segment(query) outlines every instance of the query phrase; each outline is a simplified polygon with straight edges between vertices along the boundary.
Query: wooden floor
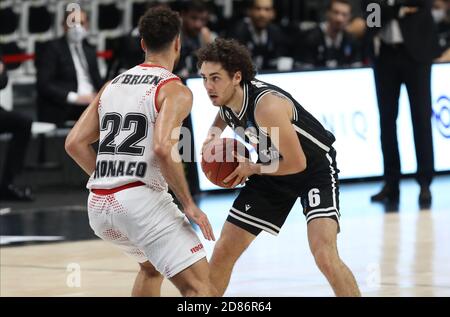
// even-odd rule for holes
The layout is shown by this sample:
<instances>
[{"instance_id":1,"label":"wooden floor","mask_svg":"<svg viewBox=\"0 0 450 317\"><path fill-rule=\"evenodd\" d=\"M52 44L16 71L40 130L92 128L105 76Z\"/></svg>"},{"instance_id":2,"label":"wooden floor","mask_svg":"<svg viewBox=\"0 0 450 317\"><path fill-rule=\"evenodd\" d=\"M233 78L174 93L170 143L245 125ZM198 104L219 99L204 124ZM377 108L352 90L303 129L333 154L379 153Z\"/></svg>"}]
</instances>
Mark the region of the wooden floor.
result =
<instances>
[{"instance_id":1,"label":"wooden floor","mask_svg":"<svg viewBox=\"0 0 450 317\"><path fill-rule=\"evenodd\" d=\"M417 206L417 187L411 180L403 184L400 211L393 213L386 213L381 206L370 204L368 200L369 195L378 188L377 184L342 185L341 196L342 222L338 242L341 257L353 271L364 296L450 296L450 200L449 196L450 180L448 176L439 180L433 186L434 199L432 210L420 210ZM0 248L1 268L0 275L1 285L0 296L129 296L137 270L137 264L113 247L99 240L77 242L63 242L34 246L6 247ZM278 237L263 233L255 241L237 263L226 296L333 296L332 292L325 279L318 270L308 249L305 221L298 202ZM235 194L203 197L200 206L208 213L217 237ZM179 296L178 291L165 280L162 292L164 296ZM206 252L211 255L213 243L205 242ZM79 268L80 280L74 279L74 269Z\"/></svg>"}]
</instances>

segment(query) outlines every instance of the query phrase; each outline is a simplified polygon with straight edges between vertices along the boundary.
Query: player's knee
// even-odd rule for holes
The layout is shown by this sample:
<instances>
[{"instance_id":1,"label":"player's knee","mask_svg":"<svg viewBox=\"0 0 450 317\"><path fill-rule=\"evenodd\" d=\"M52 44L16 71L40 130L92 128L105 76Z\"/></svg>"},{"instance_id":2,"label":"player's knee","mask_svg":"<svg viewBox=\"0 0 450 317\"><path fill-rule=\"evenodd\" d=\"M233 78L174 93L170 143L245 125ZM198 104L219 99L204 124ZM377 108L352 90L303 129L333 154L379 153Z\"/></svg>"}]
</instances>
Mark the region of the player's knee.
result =
<instances>
[{"instance_id":1,"label":"player's knee","mask_svg":"<svg viewBox=\"0 0 450 317\"><path fill-rule=\"evenodd\" d=\"M196 280L194 281L190 281L181 286L179 290L183 297L210 297L217 296L217 292L216 290L209 281L202 281Z\"/></svg>"},{"instance_id":2,"label":"player's knee","mask_svg":"<svg viewBox=\"0 0 450 317\"><path fill-rule=\"evenodd\" d=\"M313 254L316 263L320 270L326 275L332 274L336 267L339 263L339 258L336 249L331 245L320 245L311 250Z\"/></svg>"},{"instance_id":3,"label":"player's knee","mask_svg":"<svg viewBox=\"0 0 450 317\"><path fill-rule=\"evenodd\" d=\"M227 239L224 239L220 238L217 242L215 246L213 256L215 260L215 262L226 265L229 264L233 264L237 259L241 253L242 252L236 252L235 247L231 241L227 241Z\"/></svg>"},{"instance_id":4,"label":"player's knee","mask_svg":"<svg viewBox=\"0 0 450 317\"><path fill-rule=\"evenodd\" d=\"M140 270L142 274L144 274L146 278L153 279L161 278L162 279L163 277L160 272L159 272L152 266L147 265L143 264L140 264Z\"/></svg>"},{"instance_id":5,"label":"player's knee","mask_svg":"<svg viewBox=\"0 0 450 317\"><path fill-rule=\"evenodd\" d=\"M208 282L205 287L204 292L205 295L203 296L214 297L218 297L219 295L219 293L216 288L215 288L211 282Z\"/></svg>"}]
</instances>

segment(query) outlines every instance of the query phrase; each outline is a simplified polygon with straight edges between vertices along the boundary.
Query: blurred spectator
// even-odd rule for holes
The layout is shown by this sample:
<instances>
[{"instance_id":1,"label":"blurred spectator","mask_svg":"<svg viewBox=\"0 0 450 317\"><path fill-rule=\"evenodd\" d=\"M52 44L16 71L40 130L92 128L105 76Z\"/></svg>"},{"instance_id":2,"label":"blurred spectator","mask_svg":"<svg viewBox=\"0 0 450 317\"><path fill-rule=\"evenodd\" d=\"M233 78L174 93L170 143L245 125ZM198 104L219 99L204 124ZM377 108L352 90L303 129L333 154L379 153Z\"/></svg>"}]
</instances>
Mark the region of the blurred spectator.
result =
<instances>
[{"instance_id":1,"label":"blurred spectator","mask_svg":"<svg viewBox=\"0 0 450 317\"><path fill-rule=\"evenodd\" d=\"M288 55L287 48L287 41L280 27L272 23L275 17L275 12L272 0L253 0L248 11L248 16L241 21L227 33L227 37L236 39L244 45L246 45L250 51L257 69L262 70L278 69L279 57L284 57Z\"/></svg>"},{"instance_id":2,"label":"blurred spectator","mask_svg":"<svg viewBox=\"0 0 450 317\"><path fill-rule=\"evenodd\" d=\"M366 30L366 22L363 18L358 16L351 20L351 21L345 29L347 33L351 34L353 37L359 40L363 38L365 34Z\"/></svg>"},{"instance_id":3,"label":"blurred spectator","mask_svg":"<svg viewBox=\"0 0 450 317\"><path fill-rule=\"evenodd\" d=\"M79 15L79 24L77 24L77 12L66 13L63 23L65 32L64 36L46 43L36 54L38 102L38 119L41 121L54 123L61 127L68 120L77 120L87 106L95 98L97 91L102 87L102 81L99 73L95 48L89 45L86 40L88 25L87 14L82 10Z\"/></svg>"},{"instance_id":4,"label":"blurred spectator","mask_svg":"<svg viewBox=\"0 0 450 317\"><path fill-rule=\"evenodd\" d=\"M197 59L195 53L200 47L213 41L215 36L207 26L209 19L209 11L205 2L200 0L193 0L185 3L185 4L181 11L182 25L181 39L182 43L180 60L174 72L183 79L185 79L191 75L197 75Z\"/></svg>"},{"instance_id":5,"label":"blurred spectator","mask_svg":"<svg viewBox=\"0 0 450 317\"><path fill-rule=\"evenodd\" d=\"M133 67L142 63L145 57L143 49L141 47L141 37L138 30L137 25L130 33L118 39L116 43L116 47L114 49L113 60L109 69L107 77L108 79L112 79L121 73ZM169 6L165 3L162 3L158 1L150 1L146 8L147 10L151 8L160 6L167 7Z\"/></svg>"},{"instance_id":6,"label":"blurred spectator","mask_svg":"<svg viewBox=\"0 0 450 317\"><path fill-rule=\"evenodd\" d=\"M216 36L207 26L210 16L209 8L205 2L200 0L186 1L181 8L182 27L181 34L181 50L180 59L174 71L183 81L192 75L198 75L196 51L204 45L213 41ZM198 190L198 181L196 176L195 151L191 151L191 157L184 164L185 171L191 192L196 193ZM183 122L183 127L193 131L190 114ZM192 137L190 140L190 148L194 149L194 141Z\"/></svg>"},{"instance_id":7,"label":"blurred spectator","mask_svg":"<svg viewBox=\"0 0 450 317\"><path fill-rule=\"evenodd\" d=\"M417 180L421 188L419 198L419 204L423 207L429 206L431 202L430 186L434 170L434 161L431 122L432 109L431 98L431 65L436 53L436 35L431 12L432 0L362 0L363 9L370 3L377 2L381 8L381 28L368 28L367 32L379 39L380 46L375 51L374 69L380 116L381 141L384 167L384 186L379 193L371 197L372 201L386 202L397 204L399 199L399 184L401 172L400 161L397 138L396 122L398 114L398 103L402 83L406 85L409 97L417 162Z\"/></svg>"},{"instance_id":8,"label":"blurred spectator","mask_svg":"<svg viewBox=\"0 0 450 317\"><path fill-rule=\"evenodd\" d=\"M346 30L350 26L352 26L351 30L360 35L360 25L350 25L350 21L352 16L352 8L351 3L347 0L331 0L328 5L326 15L326 21L311 30L306 31L297 49L297 59L296 66L301 68L305 67L309 68L314 67L331 67L329 68L348 66L358 66L362 65L361 47L357 39Z\"/></svg>"},{"instance_id":9,"label":"blurred spectator","mask_svg":"<svg viewBox=\"0 0 450 317\"><path fill-rule=\"evenodd\" d=\"M439 58L435 61L440 62L450 62L450 0L434 0L433 5L432 13L434 21L437 26L439 46Z\"/></svg>"},{"instance_id":10,"label":"blurred spectator","mask_svg":"<svg viewBox=\"0 0 450 317\"><path fill-rule=\"evenodd\" d=\"M33 201L30 188L21 189L14 185L13 182L16 175L21 172L24 163L27 146L30 139L32 122L30 119L14 111L7 111L0 106L0 134L7 133L12 134L12 137L8 143L8 147L6 153L6 157L4 165L3 172L0 171L1 180L0 181L0 200L17 201ZM8 80L6 69L1 59L1 51L0 54L0 90L6 87Z\"/></svg>"}]
</instances>

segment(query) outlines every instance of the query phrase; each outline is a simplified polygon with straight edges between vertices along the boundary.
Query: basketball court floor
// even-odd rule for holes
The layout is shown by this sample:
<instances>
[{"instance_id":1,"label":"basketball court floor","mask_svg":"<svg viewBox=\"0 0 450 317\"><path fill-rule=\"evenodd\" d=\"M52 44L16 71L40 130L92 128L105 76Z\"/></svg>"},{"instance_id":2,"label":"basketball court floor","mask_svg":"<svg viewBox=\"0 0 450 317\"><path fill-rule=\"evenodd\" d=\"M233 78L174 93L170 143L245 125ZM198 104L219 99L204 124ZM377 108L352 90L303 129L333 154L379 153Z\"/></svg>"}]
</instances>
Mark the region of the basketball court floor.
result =
<instances>
[{"instance_id":1,"label":"basketball court floor","mask_svg":"<svg viewBox=\"0 0 450 317\"><path fill-rule=\"evenodd\" d=\"M57 189L50 193L41 193L34 205L14 204L10 205L0 204L0 281L0 296L129 296L139 266L115 248L95 238L89 227L85 207L86 191ZM383 206L370 203L369 197L380 188L380 183L376 182L341 185L341 232L338 238L338 245L341 256L354 273L364 296L450 296L450 175L437 177L432 186L433 204L429 210L420 210L417 203L419 188L413 180L403 180L401 187L401 199L398 211L385 210ZM263 232L242 256L236 265L226 296L333 296L331 289L315 265L307 243L306 224L298 201L277 238ZM233 200L237 192L222 194L203 194L199 199L200 207L208 214L217 238ZM166 280L163 285L162 296L179 296L178 291ZM210 257L215 243L203 241L207 252Z\"/></svg>"}]
</instances>

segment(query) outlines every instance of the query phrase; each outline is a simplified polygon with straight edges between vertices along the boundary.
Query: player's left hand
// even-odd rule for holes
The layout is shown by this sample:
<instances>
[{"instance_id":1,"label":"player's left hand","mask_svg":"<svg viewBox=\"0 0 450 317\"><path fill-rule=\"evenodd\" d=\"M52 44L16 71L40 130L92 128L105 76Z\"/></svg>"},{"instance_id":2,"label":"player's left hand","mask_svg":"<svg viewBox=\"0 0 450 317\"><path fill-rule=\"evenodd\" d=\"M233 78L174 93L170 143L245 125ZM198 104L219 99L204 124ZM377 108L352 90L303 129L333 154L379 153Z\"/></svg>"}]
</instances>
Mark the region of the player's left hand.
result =
<instances>
[{"instance_id":1,"label":"player's left hand","mask_svg":"<svg viewBox=\"0 0 450 317\"><path fill-rule=\"evenodd\" d=\"M187 217L198 225L201 230L203 234L204 238L210 241L215 241L215 237L213 232L212 227L206 214L195 204L191 204L187 206L184 206L184 212Z\"/></svg>"},{"instance_id":2,"label":"player's left hand","mask_svg":"<svg viewBox=\"0 0 450 317\"><path fill-rule=\"evenodd\" d=\"M244 157L233 151L232 153L235 158L239 161L238 167L229 175L224 179L223 183L228 183L236 177L231 187L234 188L239 185L243 185L250 176L257 173L258 166L250 161L248 158Z\"/></svg>"}]
</instances>

